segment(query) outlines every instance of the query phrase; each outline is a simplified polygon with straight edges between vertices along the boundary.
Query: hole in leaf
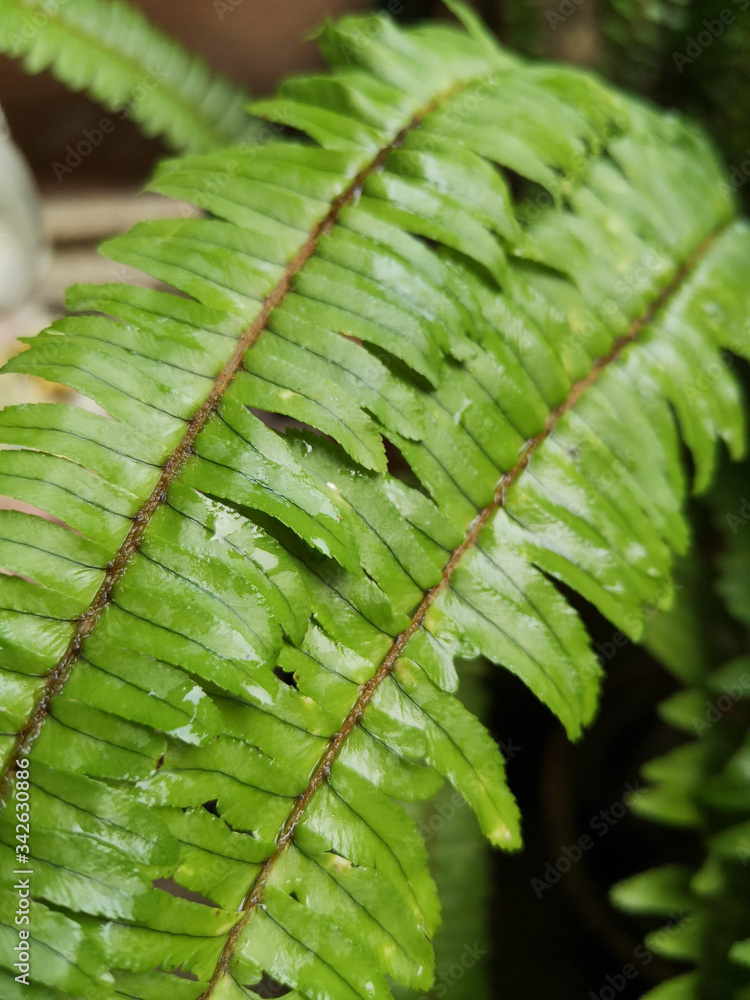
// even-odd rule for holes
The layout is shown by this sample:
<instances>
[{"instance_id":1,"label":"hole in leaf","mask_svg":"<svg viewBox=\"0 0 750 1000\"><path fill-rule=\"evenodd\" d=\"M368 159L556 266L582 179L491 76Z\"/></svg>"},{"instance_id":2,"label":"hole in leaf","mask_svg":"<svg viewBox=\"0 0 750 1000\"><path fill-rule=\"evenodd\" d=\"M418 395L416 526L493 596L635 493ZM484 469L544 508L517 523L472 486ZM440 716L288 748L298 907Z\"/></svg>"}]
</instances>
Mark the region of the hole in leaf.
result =
<instances>
[{"instance_id":1,"label":"hole in leaf","mask_svg":"<svg viewBox=\"0 0 750 1000\"><path fill-rule=\"evenodd\" d=\"M342 330L337 331L340 336L360 346L363 346L363 341L358 337L347 333Z\"/></svg>"},{"instance_id":2,"label":"hole in leaf","mask_svg":"<svg viewBox=\"0 0 750 1000\"><path fill-rule=\"evenodd\" d=\"M265 972L263 977L259 983L253 986L251 995L255 996L264 1000L272 1000L285 996L291 992L289 987L279 982Z\"/></svg>"},{"instance_id":3,"label":"hole in leaf","mask_svg":"<svg viewBox=\"0 0 750 1000\"><path fill-rule=\"evenodd\" d=\"M496 170L506 182L510 190L511 196L516 203L525 196L528 190L529 182L526 177L506 166L495 164Z\"/></svg>"},{"instance_id":4,"label":"hole in leaf","mask_svg":"<svg viewBox=\"0 0 750 1000\"><path fill-rule=\"evenodd\" d=\"M290 429L313 431L315 433L319 433L316 429L295 418L282 413L268 411L250 406L249 411L264 424L271 429L283 434Z\"/></svg>"},{"instance_id":5,"label":"hole in leaf","mask_svg":"<svg viewBox=\"0 0 750 1000\"><path fill-rule=\"evenodd\" d=\"M429 494L415 474L401 450L386 437L383 438L385 448L388 473L396 479L400 480L403 484L421 493L428 498Z\"/></svg>"},{"instance_id":6,"label":"hole in leaf","mask_svg":"<svg viewBox=\"0 0 750 1000\"><path fill-rule=\"evenodd\" d=\"M273 671L274 675L285 684L296 689L298 688L297 682L294 673L285 670L281 667L277 665Z\"/></svg>"},{"instance_id":7,"label":"hole in leaf","mask_svg":"<svg viewBox=\"0 0 750 1000\"><path fill-rule=\"evenodd\" d=\"M220 908L219 904L204 896L200 893L183 886L178 883L171 877L155 879L151 884L156 888L162 890L173 896L185 899L199 904L205 906L217 909Z\"/></svg>"},{"instance_id":8,"label":"hole in leaf","mask_svg":"<svg viewBox=\"0 0 750 1000\"><path fill-rule=\"evenodd\" d=\"M341 853L333 848L329 848L325 853L330 855L336 857L348 862L348 860L345 855Z\"/></svg>"},{"instance_id":9,"label":"hole in leaf","mask_svg":"<svg viewBox=\"0 0 750 1000\"><path fill-rule=\"evenodd\" d=\"M396 478L402 479L406 476L414 477L412 471L401 450L388 439L386 437L385 444L386 455L388 466L388 472Z\"/></svg>"},{"instance_id":10,"label":"hole in leaf","mask_svg":"<svg viewBox=\"0 0 750 1000\"><path fill-rule=\"evenodd\" d=\"M191 972L178 967L177 969L169 970L164 969L158 965L157 971L163 972L167 974L172 975L183 980L198 982L199 980L198 976Z\"/></svg>"},{"instance_id":11,"label":"hole in leaf","mask_svg":"<svg viewBox=\"0 0 750 1000\"><path fill-rule=\"evenodd\" d=\"M58 518L48 513L41 508L35 506L25 501L21 501L4 494L0 494L0 510L13 510L34 515L63 527L74 535L81 537L82 533L73 528Z\"/></svg>"}]
</instances>

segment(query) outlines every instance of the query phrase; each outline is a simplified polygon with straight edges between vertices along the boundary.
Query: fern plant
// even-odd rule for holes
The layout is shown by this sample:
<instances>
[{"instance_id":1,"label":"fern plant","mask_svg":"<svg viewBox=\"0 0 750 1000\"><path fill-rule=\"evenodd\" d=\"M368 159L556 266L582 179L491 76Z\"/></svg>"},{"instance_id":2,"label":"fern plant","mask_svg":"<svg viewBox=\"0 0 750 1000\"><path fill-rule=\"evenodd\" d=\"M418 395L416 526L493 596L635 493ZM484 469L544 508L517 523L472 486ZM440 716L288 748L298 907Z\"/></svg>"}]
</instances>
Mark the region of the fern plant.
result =
<instances>
[{"instance_id":1,"label":"fern plant","mask_svg":"<svg viewBox=\"0 0 750 1000\"><path fill-rule=\"evenodd\" d=\"M111 110L125 110L147 135L161 135L173 149L202 153L240 141L251 141L259 135L260 123L246 114L247 96L235 85L211 72L202 61L188 54L173 40L151 25L140 12L120 0L1 0L0 5L0 51L15 58L21 58L27 71L35 73L48 69L73 90L84 90Z\"/></svg>"},{"instance_id":2,"label":"fern plant","mask_svg":"<svg viewBox=\"0 0 750 1000\"><path fill-rule=\"evenodd\" d=\"M622 910L642 916L669 918L669 925L650 931L645 944L654 953L695 967L648 992L648 1000L746 1000L750 995L750 788L748 778L750 702L750 656L740 654L716 670L715 647L727 644L726 624L722 622L712 643L691 633L689 645L672 641L667 664L683 686L658 708L663 720L688 738L667 754L648 763L642 772L650 784L630 802L634 812L653 822L693 833L699 846L699 865L669 863L624 880L612 889L613 900ZM710 499L722 551L717 561L717 589L737 623L750 624L744 510L748 466L725 470ZM676 606L654 623L661 634L660 648L667 648L663 640L684 629L686 612L695 623L701 620L699 605L706 603L709 566L699 580L683 586ZM748 650L748 634L745 627L731 641L738 651Z\"/></svg>"},{"instance_id":3,"label":"fern plant","mask_svg":"<svg viewBox=\"0 0 750 1000\"><path fill-rule=\"evenodd\" d=\"M400 804L427 800L448 780L464 797L493 845L518 847L519 819L498 747L456 697L461 660L481 654L519 676L576 738L595 712L600 666L563 587L582 595L636 640L651 606L665 604L673 555L688 546L680 434L692 452L697 491L711 482L720 439L735 457L744 449L741 395L721 352L749 355L747 269L750 230L738 217L711 146L694 126L616 93L583 72L523 62L498 48L464 7L453 4L468 30L436 23L400 30L385 16L350 17L324 27L318 39L332 72L288 81L253 113L294 128L312 140L219 151L163 164L151 187L204 208L208 218L145 223L103 246L110 258L139 268L177 292L119 284L72 288L71 311L5 367L67 385L90 397L107 415L51 404L5 408L0 415L0 490L50 515L0 511L3 799L0 846L3 870L28 872L29 890L4 887L0 912L0 989L7 998L107 997L234 1000L286 989L288 997L387 999L390 979L423 992L431 985L439 905L419 831Z\"/></svg>"},{"instance_id":4,"label":"fern plant","mask_svg":"<svg viewBox=\"0 0 750 1000\"><path fill-rule=\"evenodd\" d=\"M622 881L611 891L615 903L628 912L670 919L668 925L651 931L645 939L649 951L674 961L694 964L696 968L669 980L646 994L651 1000L746 1000L750 995L750 888L747 863L750 852L750 797L746 773L748 748L743 739L747 729L747 700L750 693L750 657L734 660L705 679L704 684L681 691L659 707L667 721L692 739L643 768L650 785L631 805L643 817L680 829L694 830L703 837L705 856L701 867L669 863Z\"/></svg>"}]
</instances>

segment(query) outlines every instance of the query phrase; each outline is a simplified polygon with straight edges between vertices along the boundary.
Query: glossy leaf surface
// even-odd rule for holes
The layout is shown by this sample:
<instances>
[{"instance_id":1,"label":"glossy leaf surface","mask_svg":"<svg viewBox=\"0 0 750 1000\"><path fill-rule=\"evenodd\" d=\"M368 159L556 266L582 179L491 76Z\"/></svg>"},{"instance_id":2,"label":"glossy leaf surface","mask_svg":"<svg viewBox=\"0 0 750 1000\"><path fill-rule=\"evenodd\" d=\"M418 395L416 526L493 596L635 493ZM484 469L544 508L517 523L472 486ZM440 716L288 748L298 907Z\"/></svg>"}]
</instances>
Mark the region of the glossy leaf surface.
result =
<instances>
[{"instance_id":1,"label":"glossy leaf surface","mask_svg":"<svg viewBox=\"0 0 750 1000\"><path fill-rule=\"evenodd\" d=\"M497 48L462 8L469 31L437 24L401 30L384 16L352 17L323 28L319 40L332 74L293 80L253 110L304 132L313 140L235 148L163 164L152 187L205 209L210 218L146 223L105 245L105 253L160 280L179 293L114 284L71 289L71 315L35 338L7 369L42 376L88 395L108 417L54 405L8 408L1 415L0 490L51 515L0 513L0 590L6 810L0 818L3 863L12 863L14 759L28 757L34 820L30 844L39 935L58 933L67 946L44 987L74 997L85 975L95 996L237 1000L263 995L270 980L315 1000L389 997L388 977L424 993L433 981L432 941L441 917L423 838L401 803L425 801L447 780L466 800L493 845L518 847L519 819L498 746L456 696L462 660L479 654L517 674L577 738L595 713L600 666L566 591L575 590L635 639L654 608L668 602L672 558L688 546L681 436L693 454L696 490L708 487L721 439L735 456L743 449L741 398L722 351L748 356L748 226L736 217L711 148L693 126L631 101L576 70L523 64ZM690 394L709 369L711 384Z\"/></svg>"}]
</instances>

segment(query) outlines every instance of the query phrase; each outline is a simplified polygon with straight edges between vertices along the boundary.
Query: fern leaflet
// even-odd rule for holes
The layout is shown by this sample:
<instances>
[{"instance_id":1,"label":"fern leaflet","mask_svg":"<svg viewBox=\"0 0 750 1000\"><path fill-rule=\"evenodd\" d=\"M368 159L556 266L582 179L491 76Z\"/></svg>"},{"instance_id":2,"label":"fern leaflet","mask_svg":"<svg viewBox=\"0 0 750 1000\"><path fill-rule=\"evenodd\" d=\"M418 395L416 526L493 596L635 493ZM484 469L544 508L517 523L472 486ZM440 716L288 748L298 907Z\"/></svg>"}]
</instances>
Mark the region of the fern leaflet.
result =
<instances>
[{"instance_id":1,"label":"fern leaflet","mask_svg":"<svg viewBox=\"0 0 750 1000\"><path fill-rule=\"evenodd\" d=\"M148 135L161 135L176 151L201 152L238 142L257 140L261 124L248 116L244 108L247 98L238 87L211 72L201 60L188 54L175 42L150 24L140 12L120 0L2 0L0 22L0 50L15 58L22 58L26 69L33 73L48 69L73 90L84 90L111 110L125 110Z\"/></svg>"}]
</instances>

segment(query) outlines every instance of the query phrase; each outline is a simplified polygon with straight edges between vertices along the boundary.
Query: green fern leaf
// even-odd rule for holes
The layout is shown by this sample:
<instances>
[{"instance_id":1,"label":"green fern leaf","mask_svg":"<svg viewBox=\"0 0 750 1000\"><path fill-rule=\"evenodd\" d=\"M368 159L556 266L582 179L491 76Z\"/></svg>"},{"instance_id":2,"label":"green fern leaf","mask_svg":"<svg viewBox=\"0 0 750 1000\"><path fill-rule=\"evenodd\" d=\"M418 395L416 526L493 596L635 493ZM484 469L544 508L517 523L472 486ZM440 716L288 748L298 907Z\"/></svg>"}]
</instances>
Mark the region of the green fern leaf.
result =
<instances>
[{"instance_id":1,"label":"green fern leaf","mask_svg":"<svg viewBox=\"0 0 750 1000\"><path fill-rule=\"evenodd\" d=\"M668 865L631 877L613 888L612 899L622 910L641 915L669 918L667 926L646 935L645 944L652 953L697 966L695 971L668 981L647 994L649 1000L676 997L694 998L719 996L739 1000L750 989L745 938L750 931L747 862L750 851L750 794L747 780L748 742L741 739L750 685L750 660L744 658L715 673L709 686L679 692L662 709L677 727L698 738L681 746L669 755L649 764L643 774L652 783L630 804L638 814L664 824L691 828L701 835L706 853L702 867L696 870L686 866Z\"/></svg>"},{"instance_id":2,"label":"green fern leaf","mask_svg":"<svg viewBox=\"0 0 750 1000\"><path fill-rule=\"evenodd\" d=\"M698 654L689 668L688 648L677 641L678 657L668 656L664 663L685 685L658 708L663 719L690 739L668 754L645 765L643 774L650 784L631 800L633 812L661 824L693 831L704 855L701 867L669 864L634 876L615 886L611 894L616 905L630 914L670 918L667 926L646 936L646 946L656 954L696 966L694 971L667 981L647 994L648 1000L714 997L744 1000L750 991L750 972L747 967L747 938L750 933L750 882L746 865L750 854L750 803L748 722L750 706L750 658L745 654L713 670L705 636L690 633L697 640ZM711 501L716 511L716 529L725 535L726 549L721 559L718 588L730 611L741 621L748 596L748 576L741 574L743 539L737 528L740 474L747 473L747 461L735 469L724 469ZM656 618L657 648L664 648L700 600L705 610L707 566L694 562L703 579L683 589L674 607ZM721 632L714 645L727 643L726 627Z\"/></svg>"},{"instance_id":3,"label":"green fern leaf","mask_svg":"<svg viewBox=\"0 0 750 1000\"><path fill-rule=\"evenodd\" d=\"M420 832L398 802L424 802L447 780L463 795L491 843L512 849L520 844L519 819L498 747L457 698L457 660L480 654L516 673L577 738L594 713L600 669L583 626L557 582L586 597L636 640L653 606L666 603L673 554L687 547L680 432L694 455L696 490L710 484L720 438L737 457L744 446L739 391L719 359L724 347L746 356L748 227L737 219L714 154L694 127L627 99L576 70L529 66L489 46L485 35L436 24L401 31L388 18L348 17L319 36L333 73L290 82L255 110L309 134L314 141L225 150L163 165L152 187L205 208L211 218L146 223L105 245L108 255L172 286L181 294L117 284L71 290L71 315L37 337L6 368L60 382L90 397L108 417L53 404L6 408L1 415L0 490L52 516L0 513L3 774L0 857L7 870L27 854L32 871L31 978L46 995L235 1000L265 995L272 979L302 998L389 998L388 977L423 992L431 985L439 905ZM18 933L3 910L3 991L15 998L12 945ZM27 783L34 816L28 851L16 846L15 825ZM385 441L400 452L410 472L389 469ZM56 933L62 943L55 964L43 961ZM707 369L715 374L707 389L691 391Z\"/></svg>"},{"instance_id":4,"label":"green fern leaf","mask_svg":"<svg viewBox=\"0 0 750 1000\"><path fill-rule=\"evenodd\" d=\"M0 18L0 51L22 60L27 71L35 73L48 69L73 90L84 90L112 111L124 111L149 135L161 135L174 150L201 152L238 142L257 140L262 124L248 116L243 107L248 97L231 82L213 74L203 62L185 52L177 43L151 25L139 11L118 0L3 0Z\"/></svg>"}]
</instances>

